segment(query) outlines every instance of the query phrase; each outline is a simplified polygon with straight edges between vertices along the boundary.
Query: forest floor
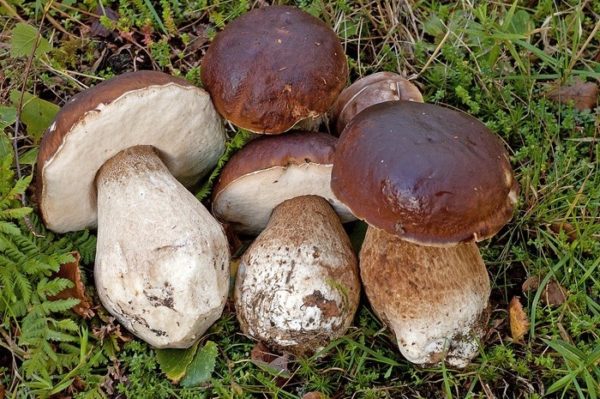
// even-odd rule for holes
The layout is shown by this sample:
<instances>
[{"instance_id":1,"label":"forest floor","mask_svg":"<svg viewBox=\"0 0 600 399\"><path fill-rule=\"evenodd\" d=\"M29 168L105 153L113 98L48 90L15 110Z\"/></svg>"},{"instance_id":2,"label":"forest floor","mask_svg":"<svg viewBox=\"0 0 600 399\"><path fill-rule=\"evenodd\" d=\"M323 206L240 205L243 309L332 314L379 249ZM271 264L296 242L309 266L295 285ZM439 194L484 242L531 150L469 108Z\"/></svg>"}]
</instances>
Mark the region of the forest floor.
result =
<instances>
[{"instance_id":1,"label":"forest floor","mask_svg":"<svg viewBox=\"0 0 600 399\"><path fill-rule=\"evenodd\" d=\"M268 4L263 1L105 1L102 6L91 0L0 0L0 397L248 398L253 397L296 398L538 398L542 397L597 398L600 394L600 235L600 109L597 102L600 79L600 1L552 0L505 2L446 1L304 0L293 3L328 23L339 35L347 54L352 81L375 71L393 71L403 74L420 88L426 101L462 109L481 120L505 141L520 188L518 208L511 222L494 238L479 244L492 282L491 318L480 353L464 371L440 366L423 368L410 364L400 356L391 333L376 319L364 297L350 332L311 357L265 356L239 329L232 305L191 352L156 351L132 337L99 307L92 283L95 238L92 231L59 236L44 230L36 213L32 174L40 138L58 110L75 94L110 77L132 70L153 69L181 76L200 86L199 63L214 35L229 22L250 9ZM60 264L76 262L72 251L78 251L91 305L84 318L72 310L74 300L49 300L71 283L54 275ZM205 197L211 185L205 185L199 197ZM242 144L234 139L229 145L235 149ZM172 383L187 371L181 383Z\"/></svg>"}]
</instances>

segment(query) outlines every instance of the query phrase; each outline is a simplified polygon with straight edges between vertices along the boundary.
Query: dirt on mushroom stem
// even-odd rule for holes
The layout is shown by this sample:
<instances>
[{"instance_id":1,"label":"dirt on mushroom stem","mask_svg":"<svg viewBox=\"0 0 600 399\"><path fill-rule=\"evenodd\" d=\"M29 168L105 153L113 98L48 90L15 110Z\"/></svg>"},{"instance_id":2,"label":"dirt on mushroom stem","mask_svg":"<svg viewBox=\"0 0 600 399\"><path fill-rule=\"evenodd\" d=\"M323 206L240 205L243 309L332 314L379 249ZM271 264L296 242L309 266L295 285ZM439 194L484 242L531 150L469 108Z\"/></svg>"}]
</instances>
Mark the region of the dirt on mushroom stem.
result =
<instances>
[{"instance_id":1,"label":"dirt on mushroom stem","mask_svg":"<svg viewBox=\"0 0 600 399\"><path fill-rule=\"evenodd\" d=\"M274 348L298 354L309 354L345 333L352 321L358 305L360 288L356 256L352 251L350 242L335 211L325 199L312 195L298 197L285 201L275 208L268 225L242 257L236 282L235 295L236 308L242 331Z\"/></svg>"},{"instance_id":2,"label":"dirt on mushroom stem","mask_svg":"<svg viewBox=\"0 0 600 399\"><path fill-rule=\"evenodd\" d=\"M98 235L95 277L97 292L103 304L127 329L153 346L161 348L186 348L193 344L220 316L225 305L229 284L229 248L223 229L199 201L173 177L152 146L135 146L122 151L105 163L96 177L98 196Z\"/></svg>"},{"instance_id":3,"label":"dirt on mushroom stem","mask_svg":"<svg viewBox=\"0 0 600 399\"><path fill-rule=\"evenodd\" d=\"M388 326L396 337L401 353L410 361L417 364L432 365L443 361L452 366L461 368L467 366L470 360L478 354L479 341L483 337L489 316L487 309L491 289L488 274L476 244L472 242L461 243L455 246L435 247L414 244L375 228L369 226L360 255L360 268L362 281L368 298L375 312Z\"/></svg>"}]
</instances>

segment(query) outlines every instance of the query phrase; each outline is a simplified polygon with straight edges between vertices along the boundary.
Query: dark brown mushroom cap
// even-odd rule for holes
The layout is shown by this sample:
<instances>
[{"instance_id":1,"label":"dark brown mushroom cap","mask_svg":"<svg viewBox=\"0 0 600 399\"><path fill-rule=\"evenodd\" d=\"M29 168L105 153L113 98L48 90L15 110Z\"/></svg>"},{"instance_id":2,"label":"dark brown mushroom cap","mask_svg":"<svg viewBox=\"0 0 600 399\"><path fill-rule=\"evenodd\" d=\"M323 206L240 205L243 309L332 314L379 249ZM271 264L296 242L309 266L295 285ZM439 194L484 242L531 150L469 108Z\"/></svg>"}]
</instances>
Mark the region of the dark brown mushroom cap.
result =
<instances>
[{"instance_id":1,"label":"dark brown mushroom cap","mask_svg":"<svg viewBox=\"0 0 600 399\"><path fill-rule=\"evenodd\" d=\"M276 134L289 130L299 121L309 117L316 117L327 112L348 79L348 69L343 49L335 33L321 21L295 7L287 6L269 6L248 12L229 24L213 41L203 59L201 74L204 85L211 95L214 104L219 113L236 125L257 133Z\"/></svg>"},{"instance_id":2,"label":"dark brown mushroom cap","mask_svg":"<svg viewBox=\"0 0 600 399\"><path fill-rule=\"evenodd\" d=\"M96 204L95 175L104 162L125 148L138 145L152 145L157 149L161 157L174 176L187 185L193 184L214 165L224 149L225 135L221 120L211 103L208 93L184 80L164 73L152 71L139 71L124 74L105 81L74 96L60 111L42 139L36 166L36 193L40 212L49 229L60 232L72 231L96 226Z\"/></svg>"},{"instance_id":3,"label":"dark brown mushroom cap","mask_svg":"<svg viewBox=\"0 0 600 399\"><path fill-rule=\"evenodd\" d=\"M518 188L503 144L484 124L467 114L431 104L402 101L393 101L372 106L357 115L347 126L338 142L332 175L332 189L336 196L350 208L354 215L372 225L411 242L426 245L449 245L473 239L477 241L493 236L511 217L517 198Z\"/></svg>"},{"instance_id":4,"label":"dark brown mushroom cap","mask_svg":"<svg viewBox=\"0 0 600 399\"><path fill-rule=\"evenodd\" d=\"M224 168L220 177L214 188L212 201L213 213L218 219L228 223L235 231L247 234L256 234L264 229L274 208L285 200L304 195L318 195L328 200L344 221L354 220L352 214L335 197L331 191L330 180L333 159L337 138L323 133L297 131L282 135L261 137L249 143L232 157Z\"/></svg>"},{"instance_id":5,"label":"dark brown mushroom cap","mask_svg":"<svg viewBox=\"0 0 600 399\"><path fill-rule=\"evenodd\" d=\"M395 73L389 72L378 72L359 79L340 93L333 106L330 113L332 125L339 136L347 124L359 113L370 106L387 101L392 101L405 100L410 101L423 102L422 96L418 88L408 80Z\"/></svg>"}]
</instances>

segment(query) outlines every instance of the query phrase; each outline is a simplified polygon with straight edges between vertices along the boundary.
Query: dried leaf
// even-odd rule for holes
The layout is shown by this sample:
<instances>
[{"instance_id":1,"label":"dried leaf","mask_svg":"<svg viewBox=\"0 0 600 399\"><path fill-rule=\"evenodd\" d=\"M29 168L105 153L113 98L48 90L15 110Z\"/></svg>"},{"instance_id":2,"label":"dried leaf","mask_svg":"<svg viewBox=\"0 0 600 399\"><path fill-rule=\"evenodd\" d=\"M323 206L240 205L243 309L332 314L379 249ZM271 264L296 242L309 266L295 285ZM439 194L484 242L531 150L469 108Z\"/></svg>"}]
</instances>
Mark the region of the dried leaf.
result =
<instances>
[{"instance_id":1,"label":"dried leaf","mask_svg":"<svg viewBox=\"0 0 600 399\"><path fill-rule=\"evenodd\" d=\"M289 356L286 354L280 356L270 352L268 348L261 342L255 344L251 351L251 359L254 364L258 366L265 366L272 369L277 373L281 373L288 372L288 366Z\"/></svg>"},{"instance_id":2,"label":"dried leaf","mask_svg":"<svg viewBox=\"0 0 600 399\"><path fill-rule=\"evenodd\" d=\"M509 315L511 335L514 342L522 342L524 337L527 332L529 325L529 321L527 316L523 309L523 308L518 297L514 296L509 305L509 310L508 308Z\"/></svg>"},{"instance_id":3,"label":"dried leaf","mask_svg":"<svg viewBox=\"0 0 600 399\"><path fill-rule=\"evenodd\" d=\"M554 306L558 306L562 304L566 301L567 295L567 290L559 284L556 280L552 279L548 283L545 287L542 296L542 300L548 305Z\"/></svg>"},{"instance_id":4,"label":"dried leaf","mask_svg":"<svg viewBox=\"0 0 600 399\"><path fill-rule=\"evenodd\" d=\"M554 222L549 225L550 230L556 234L560 234L561 231L564 231L567 236L568 240L568 242L574 242L578 237L576 229L570 223L562 222L564 223Z\"/></svg>"},{"instance_id":5,"label":"dried leaf","mask_svg":"<svg viewBox=\"0 0 600 399\"><path fill-rule=\"evenodd\" d=\"M544 287L541 297L542 302L547 305L558 306L565 302L567 297L567 290L558 283L555 279L551 279ZM541 278L538 276L531 276L522 284L522 291L527 293L538 289L541 283Z\"/></svg>"},{"instance_id":6,"label":"dried leaf","mask_svg":"<svg viewBox=\"0 0 600 399\"><path fill-rule=\"evenodd\" d=\"M530 276L522 285L522 291L525 293L535 290L539 287L541 280L539 276Z\"/></svg>"},{"instance_id":7,"label":"dried leaf","mask_svg":"<svg viewBox=\"0 0 600 399\"><path fill-rule=\"evenodd\" d=\"M573 100L575 108L579 110L592 109L596 104L598 100L598 87L596 83L590 82L586 82L576 79L571 84L563 86L559 86L553 89L548 93L548 97L552 100L562 103L567 103Z\"/></svg>"},{"instance_id":8,"label":"dried leaf","mask_svg":"<svg viewBox=\"0 0 600 399\"><path fill-rule=\"evenodd\" d=\"M65 289L53 297L49 297L50 300L54 300L72 298L80 299L80 303L73 307L73 311L84 318L90 318L94 316L94 313L91 309L91 301L85 292L85 287L82 279L81 272L79 267L80 255L78 252L72 252L72 256L76 259L72 262L61 265L59 271L53 275L56 277L68 279L74 283L73 287Z\"/></svg>"},{"instance_id":9,"label":"dried leaf","mask_svg":"<svg viewBox=\"0 0 600 399\"><path fill-rule=\"evenodd\" d=\"M100 22L100 18L98 16L92 23L90 27L90 31L91 35L105 38L109 36L112 32L108 29ZM103 7L97 6L95 13L100 17L104 16L112 21L118 21L119 17L118 13L105 5Z\"/></svg>"}]
</instances>

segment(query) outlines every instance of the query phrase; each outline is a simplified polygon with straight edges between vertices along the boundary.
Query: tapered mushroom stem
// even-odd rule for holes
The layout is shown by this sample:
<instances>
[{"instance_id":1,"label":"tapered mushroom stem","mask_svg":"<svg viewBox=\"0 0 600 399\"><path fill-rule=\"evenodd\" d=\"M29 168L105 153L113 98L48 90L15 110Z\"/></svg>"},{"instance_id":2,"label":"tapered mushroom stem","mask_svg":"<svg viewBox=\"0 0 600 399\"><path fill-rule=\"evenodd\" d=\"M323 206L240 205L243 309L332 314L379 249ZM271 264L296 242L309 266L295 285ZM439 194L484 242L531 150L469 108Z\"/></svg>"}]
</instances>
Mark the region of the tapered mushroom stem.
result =
<instances>
[{"instance_id":1,"label":"tapered mushroom stem","mask_svg":"<svg viewBox=\"0 0 600 399\"><path fill-rule=\"evenodd\" d=\"M151 146L137 146L122 151L105 163L97 174L98 235L95 277L97 290L103 305L123 323L129 330L155 347L185 348L193 344L220 315L225 304L229 279L229 252L226 238L220 225L194 196L181 185L170 173Z\"/></svg>"},{"instance_id":2,"label":"tapered mushroom stem","mask_svg":"<svg viewBox=\"0 0 600 399\"><path fill-rule=\"evenodd\" d=\"M361 277L370 303L379 317L395 334L401 352L409 361L419 364L434 364L444 360L454 367L465 367L478 352L478 344L488 319L487 305L490 292L490 282L485 266L475 243L471 242L449 247L432 247L413 244L375 228L369 226L360 255Z\"/></svg>"},{"instance_id":3,"label":"tapered mushroom stem","mask_svg":"<svg viewBox=\"0 0 600 399\"><path fill-rule=\"evenodd\" d=\"M313 352L330 341L344 334L351 323L358 304L360 287L357 264L350 242L335 211L327 201L318 196L302 196L283 202L275 208L266 228L242 257L235 287L235 301L238 318L244 333L264 342L271 347L299 354Z\"/></svg>"}]
</instances>

